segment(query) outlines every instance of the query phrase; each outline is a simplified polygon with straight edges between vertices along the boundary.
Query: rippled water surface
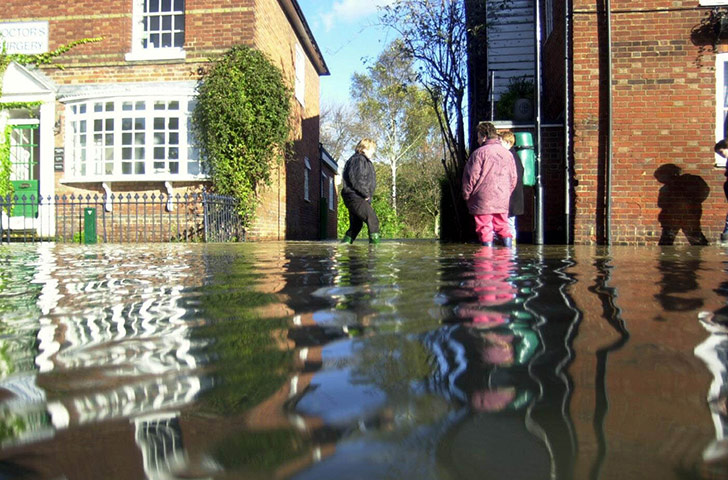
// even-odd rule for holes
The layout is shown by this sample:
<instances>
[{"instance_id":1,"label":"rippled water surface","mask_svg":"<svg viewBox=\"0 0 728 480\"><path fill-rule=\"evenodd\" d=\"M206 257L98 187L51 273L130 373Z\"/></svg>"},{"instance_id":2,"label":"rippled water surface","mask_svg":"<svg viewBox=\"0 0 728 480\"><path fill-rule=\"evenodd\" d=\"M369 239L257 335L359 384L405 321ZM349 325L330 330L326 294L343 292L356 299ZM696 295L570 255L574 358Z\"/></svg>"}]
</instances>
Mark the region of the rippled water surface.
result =
<instances>
[{"instance_id":1,"label":"rippled water surface","mask_svg":"<svg viewBox=\"0 0 728 480\"><path fill-rule=\"evenodd\" d=\"M726 409L728 346L728 251L715 247L540 247L525 245L512 250L414 241L347 245L335 243L281 242L226 245L0 245L0 478L81 479L621 479L693 479L728 478L728 420Z\"/></svg>"}]
</instances>

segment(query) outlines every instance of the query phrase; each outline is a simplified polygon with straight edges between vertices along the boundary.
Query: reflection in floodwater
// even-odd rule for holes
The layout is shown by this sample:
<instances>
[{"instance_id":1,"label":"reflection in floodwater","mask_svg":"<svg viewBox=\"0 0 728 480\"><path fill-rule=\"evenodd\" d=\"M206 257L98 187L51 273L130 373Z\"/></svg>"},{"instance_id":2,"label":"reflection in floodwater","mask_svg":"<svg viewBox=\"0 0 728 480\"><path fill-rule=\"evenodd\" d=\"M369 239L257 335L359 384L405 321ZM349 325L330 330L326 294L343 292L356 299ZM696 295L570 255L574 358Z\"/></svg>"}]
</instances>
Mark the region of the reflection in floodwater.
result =
<instances>
[{"instance_id":1,"label":"reflection in floodwater","mask_svg":"<svg viewBox=\"0 0 728 480\"><path fill-rule=\"evenodd\" d=\"M470 479L495 478L542 479L721 478L725 449L726 332L721 321L727 297L723 251L694 248L611 249L519 246L516 250L421 241L377 245L299 242L228 245L145 245L130 246L0 245L0 477L103 479L112 470L121 478Z\"/></svg>"}]
</instances>

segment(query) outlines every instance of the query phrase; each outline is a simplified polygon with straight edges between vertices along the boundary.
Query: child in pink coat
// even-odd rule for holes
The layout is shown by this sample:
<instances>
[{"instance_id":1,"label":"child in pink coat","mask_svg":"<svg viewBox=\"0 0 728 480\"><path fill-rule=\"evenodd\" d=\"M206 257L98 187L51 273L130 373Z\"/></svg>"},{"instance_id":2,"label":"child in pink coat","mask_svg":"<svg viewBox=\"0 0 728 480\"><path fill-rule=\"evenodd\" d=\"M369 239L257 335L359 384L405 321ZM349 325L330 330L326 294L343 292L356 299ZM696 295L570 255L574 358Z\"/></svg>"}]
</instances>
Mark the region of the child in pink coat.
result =
<instances>
[{"instance_id":1,"label":"child in pink coat","mask_svg":"<svg viewBox=\"0 0 728 480\"><path fill-rule=\"evenodd\" d=\"M491 122L480 122L477 127L478 141L481 146L473 152L465 167L463 178L463 196L466 201L469 211L474 216L476 227L476 232L483 246L493 246L494 231L502 238L507 247L512 246L512 234L508 223L509 199L517 181L516 170L512 154L501 143L495 127Z\"/></svg>"}]
</instances>

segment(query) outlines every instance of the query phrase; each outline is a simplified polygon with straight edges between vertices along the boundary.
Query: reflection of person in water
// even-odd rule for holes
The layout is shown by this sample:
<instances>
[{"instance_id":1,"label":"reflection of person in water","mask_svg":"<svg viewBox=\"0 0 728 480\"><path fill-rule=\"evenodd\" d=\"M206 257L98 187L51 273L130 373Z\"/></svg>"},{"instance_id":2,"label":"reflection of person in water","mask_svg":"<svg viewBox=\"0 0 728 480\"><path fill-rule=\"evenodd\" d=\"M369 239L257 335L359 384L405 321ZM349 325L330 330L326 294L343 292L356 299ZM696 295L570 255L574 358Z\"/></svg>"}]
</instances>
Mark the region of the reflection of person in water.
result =
<instances>
[{"instance_id":1,"label":"reflection of person in water","mask_svg":"<svg viewBox=\"0 0 728 480\"><path fill-rule=\"evenodd\" d=\"M431 354L433 362L433 372L427 383L427 389L455 402L467 405L475 411L499 411L507 408L518 409L529 403L533 398L533 385L525 367L538 346L538 336L527 324L515 322L495 328L483 329L464 324L447 325L424 335L423 342Z\"/></svg>"},{"instance_id":2,"label":"reflection of person in water","mask_svg":"<svg viewBox=\"0 0 728 480\"><path fill-rule=\"evenodd\" d=\"M666 164L659 167L654 174L655 178L664 185L659 189L658 200L658 205L661 209L658 217L662 230L662 234L659 241L659 245L673 245L678 232L682 230L691 245L707 245L708 241L702 232L700 223L702 215L702 202L708 197L709 187L701 177L690 174L683 174L679 166L672 164Z\"/></svg>"},{"instance_id":3,"label":"reflection of person in water","mask_svg":"<svg viewBox=\"0 0 728 480\"><path fill-rule=\"evenodd\" d=\"M715 439L706 446L703 451L703 461L709 470L719 472L728 472L728 304L715 312L701 312L700 317L701 323L711 335L694 349L695 355L702 359L712 374L713 378L707 398L715 428Z\"/></svg>"},{"instance_id":4,"label":"reflection of person in water","mask_svg":"<svg viewBox=\"0 0 728 480\"><path fill-rule=\"evenodd\" d=\"M699 289L698 274L702 269L703 261L699 250L696 255L685 258L680 262L675 262L670 259L665 259L661 257L658 263L658 267L661 277L658 283L661 291L653 296L659 301L664 311L680 312L693 311L703 307L704 299ZM655 319L660 321L664 320L663 313L658 308Z\"/></svg>"},{"instance_id":5,"label":"reflection of person in water","mask_svg":"<svg viewBox=\"0 0 728 480\"><path fill-rule=\"evenodd\" d=\"M473 268L471 278L461 283L461 289L456 295L466 298L466 301L460 301L454 310L458 319L468 321L481 326L505 324L508 320L509 314L503 311L498 310L498 306L505 305L516 298L516 288L509 280L513 266L512 252L506 249L495 249L483 247L475 253L473 260Z\"/></svg>"}]
</instances>

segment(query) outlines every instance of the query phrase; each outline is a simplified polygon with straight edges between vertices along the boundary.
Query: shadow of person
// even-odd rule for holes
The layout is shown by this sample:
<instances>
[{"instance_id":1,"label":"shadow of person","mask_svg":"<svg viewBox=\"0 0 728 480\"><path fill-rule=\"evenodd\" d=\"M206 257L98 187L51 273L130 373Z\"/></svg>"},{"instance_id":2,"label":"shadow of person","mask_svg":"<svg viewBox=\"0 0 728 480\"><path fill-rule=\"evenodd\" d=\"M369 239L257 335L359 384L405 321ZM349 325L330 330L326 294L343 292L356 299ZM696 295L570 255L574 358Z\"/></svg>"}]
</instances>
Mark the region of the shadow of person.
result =
<instances>
[{"instance_id":1,"label":"shadow of person","mask_svg":"<svg viewBox=\"0 0 728 480\"><path fill-rule=\"evenodd\" d=\"M681 168L673 164L666 164L661 166L655 171L654 176L663 186L659 188L658 205L661 209L658 217L662 230L658 245L673 245L677 235L681 229L691 245L708 245L708 240L701 231L702 203L708 196L710 190L706 182L700 176L689 174L683 174Z\"/></svg>"}]
</instances>

